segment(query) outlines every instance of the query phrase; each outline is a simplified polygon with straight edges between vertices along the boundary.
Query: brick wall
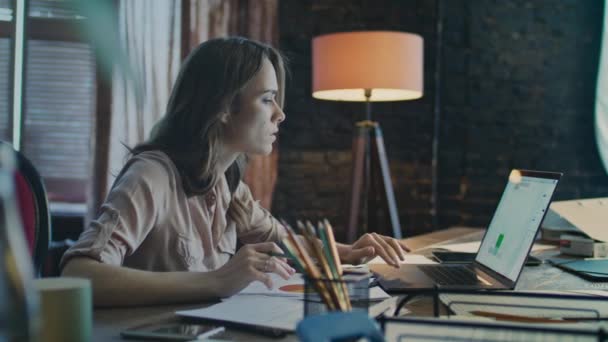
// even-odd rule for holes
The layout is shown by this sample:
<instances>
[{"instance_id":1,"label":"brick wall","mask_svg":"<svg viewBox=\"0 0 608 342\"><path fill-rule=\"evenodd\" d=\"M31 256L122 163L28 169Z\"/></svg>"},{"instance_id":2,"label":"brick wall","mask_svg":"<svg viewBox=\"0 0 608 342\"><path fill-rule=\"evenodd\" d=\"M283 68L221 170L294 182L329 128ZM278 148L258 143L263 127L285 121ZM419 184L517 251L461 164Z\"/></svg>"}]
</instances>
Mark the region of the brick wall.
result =
<instances>
[{"instance_id":1,"label":"brick wall","mask_svg":"<svg viewBox=\"0 0 608 342\"><path fill-rule=\"evenodd\" d=\"M425 0L313 0L282 0L280 4L280 47L290 60L292 75L287 92L287 119L283 126L280 141L279 177L273 204L273 213L290 219L298 217L329 218L340 232L344 229L350 185L352 125L364 113L364 104L313 100L311 96L311 39L318 34L354 30L397 30L418 33L425 39L425 93L422 100L373 104L373 115L382 127L403 231L406 236L455 225L487 225L501 193L509 170L514 167L563 171L565 175L556 195L557 199L598 196L608 196L608 178L599 161L593 135L593 114L596 72L601 36L603 5L602 0L546 0L542 1L446 0L435 1ZM440 99L438 167L438 215L435 227L431 211L431 171L435 95ZM439 82L435 82L437 51L440 51ZM438 39L437 24L440 16L444 25L443 35Z\"/></svg>"}]
</instances>

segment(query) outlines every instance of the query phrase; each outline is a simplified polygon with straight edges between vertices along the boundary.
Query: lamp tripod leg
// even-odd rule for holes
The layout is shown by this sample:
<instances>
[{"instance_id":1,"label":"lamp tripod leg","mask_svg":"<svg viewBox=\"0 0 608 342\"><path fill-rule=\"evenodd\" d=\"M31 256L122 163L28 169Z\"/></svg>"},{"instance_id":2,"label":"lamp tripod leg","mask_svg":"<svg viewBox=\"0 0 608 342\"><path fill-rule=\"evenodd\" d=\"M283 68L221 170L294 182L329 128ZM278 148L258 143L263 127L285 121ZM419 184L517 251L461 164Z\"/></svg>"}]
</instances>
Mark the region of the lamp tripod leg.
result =
<instances>
[{"instance_id":1,"label":"lamp tripod leg","mask_svg":"<svg viewBox=\"0 0 608 342\"><path fill-rule=\"evenodd\" d=\"M372 130L371 144L372 172L373 175L372 182L374 189L372 192L377 196L378 189L380 192L380 200L382 203L381 208L386 219L387 216L390 222L383 221L383 227L391 226L387 234L397 239L401 239L402 235L398 212L386 153L381 127L377 124ZM377 203L377 197L370 197L373 203ZM378 218L376 213L370 213L370 217ZM376 218L376 225L378 221Z\"/></svg>"},{"instance_id":2,"label":"lamp tripod leg","mask_svg":"<svg viewBox=\"0 0 608 342\"><path fill-rule=\"evenodd\" d=\"M364 182L365 173L364 169L365 165L365 156L366 146L369 142L369 138L367 131L364 127L358 126L357 129L356 134L353 139L352 152L353 161L352 162L352 171L350 201L349 213L347 231L347 242L351 243L355 241L358 235L359 210L361 205L362 189Z\"/></svg>"},{"instance_id":3,"label":"lamp tripod leg","mask_svg":"<svg viewBox=\"0 0 608 342\"><path fill-rule=\"evenodd\" d=\"M353 163L350 204L347 231L347 240L350 244L357 239L359 232L359 226L363 227L363 232L375 231L400 239L402 235L396 203L381 129L378 124L374 122L365 121L357 124L357 132L353 140ZM363 208L363 217L360 217ZM360 226L359 220L363 221ZM380 213L383 219L379 218Z\"/></svg>"}]
</instances>

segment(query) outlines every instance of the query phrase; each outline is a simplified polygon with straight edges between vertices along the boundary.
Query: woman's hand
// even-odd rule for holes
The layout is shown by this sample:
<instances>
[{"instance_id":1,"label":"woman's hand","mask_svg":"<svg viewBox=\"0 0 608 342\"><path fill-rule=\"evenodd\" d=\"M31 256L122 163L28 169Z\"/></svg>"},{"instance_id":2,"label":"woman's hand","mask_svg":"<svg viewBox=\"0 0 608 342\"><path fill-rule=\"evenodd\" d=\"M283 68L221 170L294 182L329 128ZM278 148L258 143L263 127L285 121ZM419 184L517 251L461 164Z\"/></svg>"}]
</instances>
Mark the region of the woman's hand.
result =
<instances>
[{"instance_id":1,"label":"woman's hand","mask_svg":"<svg viewBox=\"0 0 608 342\"><path fill-rule=\"evenodd\" d=\"M273 284L269 273L275 273L285 279L290 278L296 271L288 265L284 259L270 256L269 253L283 253L281 249L273 242L265 242L267 243L249 244L244 246L223 266L214 272L218 282L218 290L220 297L228 297L240 291L253 281L259 281L263 283L271 290Z\"/></svg>"},{"instance_id":2,"label":"woman's hand","mask_svg":"<svg viewBox=\"0 0 608 342\"><path fill-rule=\"evenodd\" d=\"M397 240L393 238L375 233L367 233L362 236L352 245L341 245L339 249L340 258L343 263L356 264L364 263L372 259L378 255L389 264L399 268L399 262L405 260L405 254L410 249Z\"/></svg>"}]
</instances>

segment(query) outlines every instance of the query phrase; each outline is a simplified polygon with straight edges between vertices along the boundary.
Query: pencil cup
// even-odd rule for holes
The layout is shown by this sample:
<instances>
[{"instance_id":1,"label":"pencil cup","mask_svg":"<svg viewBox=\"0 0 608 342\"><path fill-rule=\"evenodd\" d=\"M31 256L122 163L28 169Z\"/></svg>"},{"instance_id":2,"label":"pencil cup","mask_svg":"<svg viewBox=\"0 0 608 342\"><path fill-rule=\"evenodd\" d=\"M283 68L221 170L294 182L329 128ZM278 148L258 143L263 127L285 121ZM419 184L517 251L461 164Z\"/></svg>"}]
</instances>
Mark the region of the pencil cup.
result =
<instances>
[{"instance_id":1,"label":"pencil cup","mask_svg":"<svg viewBox=\"0 0 608 342\"><path fill-rule=\"evenodd\" d=\"M344 311L361 310L367 312L369 307L369 289L370 275L362 275L344 275L341 280L322 278L315 278L305 277L304 300L304 316L316 315L336 311Z\"/></svg>"},{"instance_id":2,"label":"pencil cup","mask_svg":"<svg viewBox=\"0 0 608 342\"><path fill-rule=\"evenodd\" d=\"M58 278L46 278L36 279L34 283L35 287L40 293L42 320L42 342L83 342L90 341L92 336L92 301L91 282L87 279L60 277Z\"/></svg>"}]
</instances>

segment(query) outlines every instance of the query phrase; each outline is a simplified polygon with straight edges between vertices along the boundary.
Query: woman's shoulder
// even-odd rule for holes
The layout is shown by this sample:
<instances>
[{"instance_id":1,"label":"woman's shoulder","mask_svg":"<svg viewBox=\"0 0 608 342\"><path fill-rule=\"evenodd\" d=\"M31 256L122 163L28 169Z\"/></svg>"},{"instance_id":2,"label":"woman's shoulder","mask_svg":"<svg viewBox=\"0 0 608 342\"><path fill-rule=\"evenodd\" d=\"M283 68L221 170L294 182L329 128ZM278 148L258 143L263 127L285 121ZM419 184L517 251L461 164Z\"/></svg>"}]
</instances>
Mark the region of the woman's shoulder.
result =
<instances>
[{"instance_id":1,"label":"woman's shoulder","mask_svg":"<svg viewBox=\"0 0 608 342\"><path fill-rule=\"evenodd\" d=\"M144 151L132 156L127 162L118 178L134 176L143 181L159 185L168 181L170 185L175 185L175 181L179 179L179 173L175 165L169 156L165 152L158 150L152 150L148 151Z\"/></svg>"},{"instance_id":2,"label":"woman's shoulder","mask_svg":"<svg viewBox=\"0 0 608 342\"><path fill-rule=\"evenodd\" d=\"M165 152L158 150L150 150L141 152L131 157L127 163L136 164L140 167L144 167L147 169L156 170L160 169L166 171L164 172L173 173L177 172L176 166L171 159Z\"/></svg>"},{"instance_id":3,"label":"woman's shoulder","mask_svg":"<svg viewBox=\"0 0 608 342\"><path fill-rule=\"evenodd\" d=\"M175 168L174 164L168 154L160 150L146 150L148 151L143 151L136 154L131 157L129 161L140 162L146 164L158 164L159 166Z\"/></svg>"}]
</instances>

